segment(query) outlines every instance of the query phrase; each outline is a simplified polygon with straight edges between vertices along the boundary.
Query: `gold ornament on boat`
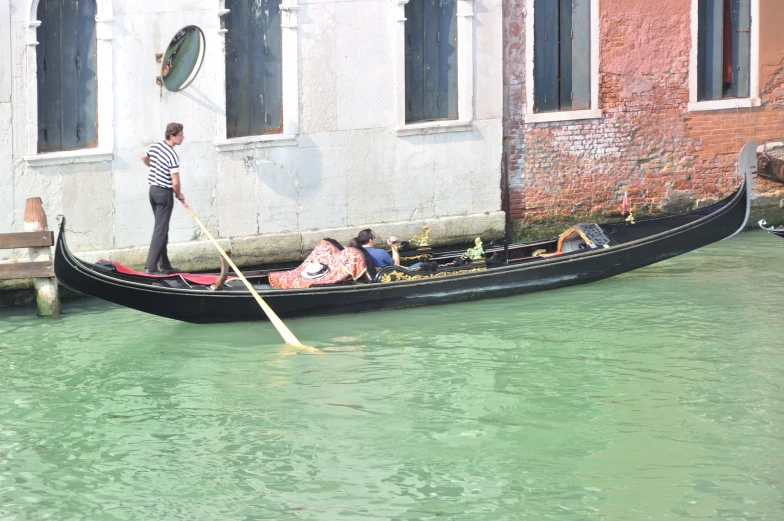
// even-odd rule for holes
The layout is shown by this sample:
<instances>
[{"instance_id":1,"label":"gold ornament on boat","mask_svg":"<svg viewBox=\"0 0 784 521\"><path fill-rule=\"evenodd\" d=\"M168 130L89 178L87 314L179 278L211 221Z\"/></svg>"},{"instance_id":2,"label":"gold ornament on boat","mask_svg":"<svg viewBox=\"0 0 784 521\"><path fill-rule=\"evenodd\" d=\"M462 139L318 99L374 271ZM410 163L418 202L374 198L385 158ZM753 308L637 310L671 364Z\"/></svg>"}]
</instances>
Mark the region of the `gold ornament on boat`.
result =
<instances>
[{"instance_id":1,"label":"gold ornament on boat","mask_svg":"<svg viewBox=\"0 0 784 521\"><path fill-rule=\"evenodd\" d=\"M464 255L464 257L473 260L484 259L485 253L482 245L482 241L480 237L475 238L475 246L468 249Z\"/></svg>"},{"instance_id":2,"label":"gold ornament on boat","mask_svg":"<svg viewBox=\"0 0 784 521\"><path fill-rule=\"evenodd\" d=\"M413 236L409 242L414 245L420 248L424 247L429 246L430 238L429 232L430 232L428 225L424 225L422 229L421 235L417 235Z\"/></svg>"},{"instance_id":3,"label":"gold ornament on boat","mask_svg":"<svg viewBox=\"0 0 784 521\"><path fill-rule=\"evenodd\" d=\"M390 270L386 273L383 273L379 279L381 283L386 283L407 280L414 280L457 275L480 271L484 271L487 269L486 265L484 263L475 265L468 264L463 267L466 269L451 269L435 272L429 272L419 273L401 269Z\"/></svg>"},{"instance_id":4,"label":"gold ornament on boat","mask_svg":"<svg viewBox=\"0 0 784 521\"><path fill-rule=\"evenodd\" d=\"M410 255L400 254L401 261L404 260L411 263L423 261L428 260L432 258L432 254L426 253L425 254L415 255Z\"/></svg>"}]
</instances>

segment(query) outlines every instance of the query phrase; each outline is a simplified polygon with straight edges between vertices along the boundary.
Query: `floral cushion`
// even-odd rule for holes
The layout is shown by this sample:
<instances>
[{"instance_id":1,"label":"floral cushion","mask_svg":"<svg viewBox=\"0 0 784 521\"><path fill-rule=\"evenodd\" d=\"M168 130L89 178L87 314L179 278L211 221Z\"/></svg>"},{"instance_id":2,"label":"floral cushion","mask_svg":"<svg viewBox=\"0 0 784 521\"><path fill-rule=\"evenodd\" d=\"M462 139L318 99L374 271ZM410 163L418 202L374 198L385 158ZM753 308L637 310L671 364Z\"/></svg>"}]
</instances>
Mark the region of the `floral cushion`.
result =
<instances>
[{"instance_id":1,"label":"floral cushion","mask_svg":"<svg viewBox=\"0 0 784 521\"><path fill-rule=\"evenodd\" d=\"M303 262L294 269L269 273L269 284L280 289L295 289L308 288L314 285L334 284L348 280L356 280L364 275L367 270L363 255L357 249L350 247L341 250L329 241L321 240ZM322 275L316 278L309 278L302 275L305 269L310 263L318 263L328 266L328 270Z\"/></svg>"}]
</instances>

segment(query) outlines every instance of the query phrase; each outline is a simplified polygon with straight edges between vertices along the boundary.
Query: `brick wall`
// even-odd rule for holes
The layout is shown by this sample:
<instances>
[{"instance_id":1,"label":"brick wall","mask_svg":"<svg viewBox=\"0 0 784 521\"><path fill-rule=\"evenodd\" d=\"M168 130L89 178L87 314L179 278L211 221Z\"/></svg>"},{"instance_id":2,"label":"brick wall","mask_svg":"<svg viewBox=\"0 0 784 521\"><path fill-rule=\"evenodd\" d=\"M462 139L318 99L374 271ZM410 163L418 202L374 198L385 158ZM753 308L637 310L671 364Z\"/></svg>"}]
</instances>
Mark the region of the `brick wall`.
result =
<instances>
[{"instance_id":1,"label":"brick wall","mask_svg":"<svg viewBox=\"0 0 784 521\"><path fill-rule=\"evenodd\" d=\"M669 185L677 189L693 191L695 199L720 197L730 192L738 182L734 175L738 152L747 141L784 138L784 61L774 65L770 79L760 86L762 107L689 113L690 2L683 0L601 0L600 5L600 86L599 101L603 114L601 119L532 124L525 122L525 1L505 0L505 65L504 78L506 90L505 175L509 181L511 217L528 221L558 216L580 216L593 212L615 212L626 192L638 211L658 209ZM784 197L781 185L760 179L757 192Z\"/></svg>"},{"instance_id":2,"label":"brick wall","mask_svg":"<svg viewBox=\"0 0 784 521\"><path fill-rule=\"evenodd\" d=\"M524 21L522 14L524 9L524 0L504 0L503 7L504 31L503 37L504 45L504 68L503 75L505 104L504 113L504 170L510 172L517 172L517 175L502 176L502 186L503 208L512 216L520 216L523 210L522 199L518 196L521 192L521 173L524 167L525 133L524 115L525 111L524 87L525 73ZM504 185L507 180L509 184L508 191ZM507 201L507 190L512 197Z\"/></svg>"}]
</instances>

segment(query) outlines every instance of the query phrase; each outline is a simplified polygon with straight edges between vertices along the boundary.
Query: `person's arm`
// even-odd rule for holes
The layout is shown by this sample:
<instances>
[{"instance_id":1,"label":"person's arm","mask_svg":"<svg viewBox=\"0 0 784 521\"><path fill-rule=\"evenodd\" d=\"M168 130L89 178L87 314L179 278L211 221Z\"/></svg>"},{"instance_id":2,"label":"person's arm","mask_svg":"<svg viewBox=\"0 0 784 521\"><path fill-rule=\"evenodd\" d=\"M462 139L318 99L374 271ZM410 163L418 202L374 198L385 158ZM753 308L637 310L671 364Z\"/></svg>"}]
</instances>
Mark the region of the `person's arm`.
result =
<instances>
[{"instance_id":1,"label":"person's arm","mask_svg":"<svg viewBox=\"0 0 784 521\"><path fill-rule=\"evenodd\" d=\"M394 262L395 267L400 265L400 258L397 244L392 244L391 246L392 255Z\"/></svg>"},{"instance_id":2,"label":"person's arm","mask_svg":"<svg viewBox=\"0 0 784 521\"><path fill-rule=\"evenodd\" d=\"M391 247L391 255L395 266L400 266L400 258L398 250L398 243L397 245L398 240L396 236L392 236L387 240L387 244Z\"/></svg>"},{"instance_id":3,"label":"person's arm","mask_svg":"<svg viewBox=\"0 0 784 521\"><path fill-rule=\"evenodd\" d=\"M172 153L172 157L169 158L169 172L172 179L172 187L175 197L181 201L185 201L185 198L181 191L181 186L179 173L179 159L176 153Z\"/></svg>"},{"instance_id":4,"label":"person's arm","mask_svg":"<svg viewBox=\"0 0 784 521\"><path fill-rule=\"evenodd\" d=\"M185 200L184 194L181 191L181 187L180 183L179 172L171 174L172 180L172 187L175 197L181 201Z\"/></svg>"},{"instance_id":5,"label":"person's arm","mask_svg":"<svg viewBox=\"0 0 784 521\"><path fill-rule=\"evenodd\" d=\"M150 160L148 156L146 150L145 153L142 154L141 157L142 162L148 167L150 166Z\"/></svg>"}]
</instances>

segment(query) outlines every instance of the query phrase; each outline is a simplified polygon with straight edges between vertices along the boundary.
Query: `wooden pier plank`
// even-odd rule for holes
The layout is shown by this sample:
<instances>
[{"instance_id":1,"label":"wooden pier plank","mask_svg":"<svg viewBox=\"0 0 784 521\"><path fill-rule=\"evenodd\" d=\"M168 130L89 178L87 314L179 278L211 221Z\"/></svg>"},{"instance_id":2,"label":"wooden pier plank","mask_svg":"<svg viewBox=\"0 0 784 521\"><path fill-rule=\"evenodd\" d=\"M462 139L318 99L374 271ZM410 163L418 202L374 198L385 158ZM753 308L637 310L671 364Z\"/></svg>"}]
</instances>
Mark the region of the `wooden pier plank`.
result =
<instances>
[{"instance_id":1,"label":"wooden pier plank","mask_svg":"<svg viewBox=\"0 0 784 521\"><path fill-rule=\"evenodd\" d=\"M0 249L24 248L35 247L42 247L53 246L54 242L54 234L50 231L44 231L40 232L34 232L12 233L0 234Z\"/></svg>"},{"instance_id":2,"label":"wooden pier plank","mask_svg":"<svg viewBox=\"0 0 784 521\"><path fill-rule=\"evenodd\" d=\"M41 262L32 262L4 263L0 264L0 280L21 279L47 277L54 277L53 264L51 261L45 261Z\"/></svg>"}]
</instances>

